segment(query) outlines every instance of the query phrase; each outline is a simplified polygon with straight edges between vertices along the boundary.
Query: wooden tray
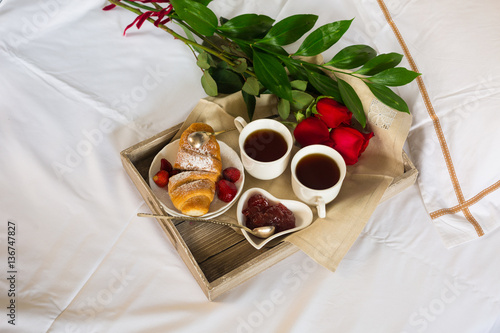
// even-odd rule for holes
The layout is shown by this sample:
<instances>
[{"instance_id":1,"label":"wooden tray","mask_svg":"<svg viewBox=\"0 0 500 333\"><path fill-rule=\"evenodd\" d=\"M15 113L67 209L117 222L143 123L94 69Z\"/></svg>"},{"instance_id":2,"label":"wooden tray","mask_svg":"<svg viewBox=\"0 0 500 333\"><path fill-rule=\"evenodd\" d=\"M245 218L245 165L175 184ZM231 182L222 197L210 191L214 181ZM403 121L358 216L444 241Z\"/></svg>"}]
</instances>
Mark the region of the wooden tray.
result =
<instances>
[{"instance_id":1,"label":"wooden tray","mask_svg":"<svg viewBox=\"0 0 500 333\"><path fill-rule=\"evenodd\" d=\"M209 300L213 300L225 292L237 286L299 250L296 246L284 241L272 247L267 247L257 250L248 243L244 237L230 228L218 225L183 222L168 222L157 219L159 223ZM153 213L167 215L151 190L148 184L148 172L153 159L156 155L175 135L180 128L179 124L129 148L121 152L121 160L126 171ZM403 150L403 156L405 167L405 173L393 182L381 200L386 200L414 183L418 173Z\"/></svg>"}]
</instances>

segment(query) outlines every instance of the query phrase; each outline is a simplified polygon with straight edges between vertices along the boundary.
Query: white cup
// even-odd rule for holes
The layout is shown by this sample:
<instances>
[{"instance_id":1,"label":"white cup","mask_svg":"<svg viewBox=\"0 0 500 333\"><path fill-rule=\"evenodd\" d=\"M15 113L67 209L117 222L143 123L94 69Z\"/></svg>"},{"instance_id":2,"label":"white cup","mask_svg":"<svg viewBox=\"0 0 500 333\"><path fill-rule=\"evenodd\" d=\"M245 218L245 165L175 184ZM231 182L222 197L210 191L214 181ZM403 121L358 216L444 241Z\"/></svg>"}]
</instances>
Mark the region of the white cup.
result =
<instances>
[{"instance_id":1,"label":"white cup","mask_svg":"<svg viewBox=\"0 0 500 333\"><path fill-rule=\"evenodd\" d=\"M291 164L291 175L292 187L295 194L300 200L306 203L317 206L318 216L323 219L326 215L326 204L334 200L337 196L339 192L346 174L346 165L344 160L340 154L337 151L330 147L325 145L311 145L303 148L298 151L293 158ZM334 185L326 189L319 190L310 188L301 183L298 179L296 173L296 168L299 161L306 156L311 155L312 154L323 154L333 159L339 168L340 174L338 182Z\"/></svg>"},{"instance_id":2,"label":"white cup","mask_svg":"<svg viewBox=\"0 0 500 333\"><path fill-rule=\"evenodd\" d=\"M276 120L268 119L261 119L252 121L248 123L241 117L237 117L234 121L235 126L240 133L239 138L239 145L242 164L249 174L258 179L265 180L273 179L282 174L287 167L290 157L291 150L293 145L293 138L289 129L284 125ZM244 149L244 144L247 137L254 131L265 129L277 132L283 136L287 144L287 151L283 156L276 160L268 162L264 162L258 161L248 156ZM266 142L262 142L264 145Z\"/></svg>"}]
</instances>

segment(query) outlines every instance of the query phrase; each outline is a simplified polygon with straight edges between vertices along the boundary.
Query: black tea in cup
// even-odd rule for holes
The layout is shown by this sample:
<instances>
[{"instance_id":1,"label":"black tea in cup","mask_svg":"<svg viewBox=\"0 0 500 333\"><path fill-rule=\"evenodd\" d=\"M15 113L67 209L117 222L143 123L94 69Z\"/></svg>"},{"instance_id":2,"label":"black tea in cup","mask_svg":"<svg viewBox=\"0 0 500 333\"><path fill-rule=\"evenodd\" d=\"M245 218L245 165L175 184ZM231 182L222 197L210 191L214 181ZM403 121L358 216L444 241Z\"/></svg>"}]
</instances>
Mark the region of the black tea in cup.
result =
<instances>
[{"instance_id":1,"label":"black tea in cup","mask_svg":"<svg viewBox=\"0 0 500 333\"><path fill-rule=\"evenodd\" d=\"M337 164L333 159L326 155L318 153L305 156L298 161L295 171L298 181L307 187L316 190L324 190L332 187L340 180L340 170Z\"/></svg>"}]
</instances>

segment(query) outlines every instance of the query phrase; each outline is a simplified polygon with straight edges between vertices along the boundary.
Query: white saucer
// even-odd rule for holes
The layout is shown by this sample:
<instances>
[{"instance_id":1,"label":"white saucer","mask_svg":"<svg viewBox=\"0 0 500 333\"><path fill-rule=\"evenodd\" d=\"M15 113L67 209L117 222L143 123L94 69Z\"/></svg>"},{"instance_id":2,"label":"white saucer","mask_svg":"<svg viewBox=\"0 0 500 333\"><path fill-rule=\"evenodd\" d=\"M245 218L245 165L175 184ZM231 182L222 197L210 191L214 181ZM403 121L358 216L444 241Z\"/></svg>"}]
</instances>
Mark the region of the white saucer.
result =
<instances>
[{"instance_id":1,"label":"white saucer","mask_svg":"<svg viewBox=\"0 0 500 333\"><path fill-rule=\"evenodd\" d=\"M149 183L152 190L161 203L166 212L174 216L184 216L188 217L188 215L182 214L173 204L171 200L166 187L162 188L157 186L153 180L154 175L160 170L161 163L161 159L165 158L173 165L176 158L179 145L179 140L170 143L161 150L154 158L149 170ZM235 184L238 190L237 194L233 200L228 203L224 202L217 198L217 194L215 197L209 208L209 212L201 217L204 218L212 218L221 215L231 207L237 200L243 189L245 175L243 166L237 153L224 142L218 141L220 147L223 170L228 167L234 167L240 170L241 174L240 179Z\"/></svg>"}]
</instances>

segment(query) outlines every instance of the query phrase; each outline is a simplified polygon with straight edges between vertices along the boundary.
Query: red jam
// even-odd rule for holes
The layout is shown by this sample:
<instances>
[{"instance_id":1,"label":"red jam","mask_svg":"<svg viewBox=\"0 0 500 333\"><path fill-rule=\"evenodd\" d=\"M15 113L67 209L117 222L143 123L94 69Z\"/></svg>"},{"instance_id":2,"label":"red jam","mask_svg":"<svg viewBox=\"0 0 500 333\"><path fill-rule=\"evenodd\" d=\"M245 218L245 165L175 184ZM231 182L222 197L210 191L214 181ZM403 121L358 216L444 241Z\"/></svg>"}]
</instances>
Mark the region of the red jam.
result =
<instances>
[{"instance_id":1,"label":"red jam","mask_svg":"<svg viewBox=\"0 0 500 333\"><path fill-rule=\"evenodd\" d=\"M290 229L295 228L295 217L291 211L281 203L275 204L270 203L268 199L261 194L255 194L248 199L247 208L242 211L243 214L246 218L246 226L251 229L258 227L272 225L276 228L275 233L276 233Z\"/></svg>"}]
</instances>

